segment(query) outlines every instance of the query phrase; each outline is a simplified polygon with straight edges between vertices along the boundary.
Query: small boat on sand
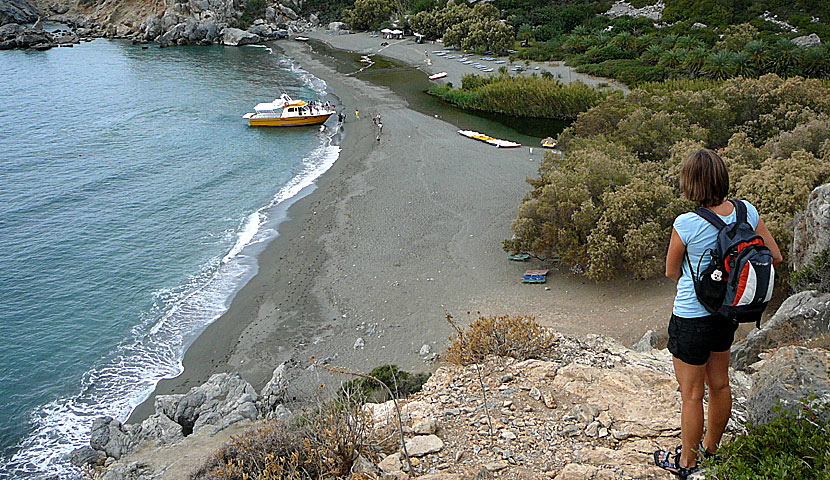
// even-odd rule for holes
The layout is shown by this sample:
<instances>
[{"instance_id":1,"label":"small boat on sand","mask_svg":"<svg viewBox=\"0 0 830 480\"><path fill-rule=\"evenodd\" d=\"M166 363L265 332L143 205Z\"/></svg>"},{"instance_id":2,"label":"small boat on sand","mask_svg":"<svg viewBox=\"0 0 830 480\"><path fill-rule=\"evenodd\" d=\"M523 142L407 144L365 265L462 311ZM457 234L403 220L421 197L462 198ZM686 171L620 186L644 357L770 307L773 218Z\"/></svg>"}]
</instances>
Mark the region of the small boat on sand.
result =
<instances>
[{"instance_id":1,"label":"small boat on sand","mask_svg":"<svg viewBox=\"0 0 830 480\"><path fill-rule=\"evenodd\" d=\"M429 80L433 80L431 81L437 80L443 78L447 76L447 73L445 72L440 72L429 76Z\"/></svg>"},{"instance_id":2,"label":"small boat on sand","mask_svg":"<svg viewBox=\"0 0 830 480\"><path fill-rule=\"evenodd\" d=\"M457 130L460 135L492 145L498 148L517 148L521 147L521 144L505 140L498 139L475 131L465 130Z\"/></svg>"},{"instance_id":3,"label":"small boat on sand","mask_svg":"<svg viewBox=\"0 0 830 480\"><path fill-rule=\"evenodd\" d=\"M335 112L301 100L295 100L284 93L272 102L259 103L254 108L255 112L245 114L243 118L248 120L250 126L258 126L281 127L317 125L325 122Z\"/></svg>"},{"instance_id":4,"label":"small boat on sand","mask_svg":"<svg viewBox=\"0 0 830 480\"><path fill-rule=\"evenodd\" d=\"M557 144L552 137L547 137L541 141L541 146L544 148L552 149L556 147Z\"/></svg>"},{"instance_id":5,"label":"small boat on sand","mask_svg":"<svg viewBox=\"0 0 830 480\"><path fill-rule=\"evenodd\" d=\"M295 41L306 42L310 39L308 37L300 36L295 36L294 39Z\"/></svg>"}]
</instances>

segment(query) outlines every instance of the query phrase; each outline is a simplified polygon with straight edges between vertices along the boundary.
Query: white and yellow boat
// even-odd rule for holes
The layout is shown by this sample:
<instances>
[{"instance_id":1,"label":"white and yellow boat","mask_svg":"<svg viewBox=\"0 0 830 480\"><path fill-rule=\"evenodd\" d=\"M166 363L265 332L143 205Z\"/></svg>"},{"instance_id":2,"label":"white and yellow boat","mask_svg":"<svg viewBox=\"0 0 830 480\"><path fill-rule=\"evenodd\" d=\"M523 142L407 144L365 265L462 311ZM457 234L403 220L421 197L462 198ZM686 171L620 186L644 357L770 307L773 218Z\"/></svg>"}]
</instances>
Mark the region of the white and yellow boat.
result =
<instances>
[{"instance_id":1,"label":"white and yellow boat","mask_svg":"<svg viewBox=\"0 0 830 480\"><path fill-rule=\"evenodd\" d=\"M254 108L255 112L245 114L243 118L248 120L250 126L284 127L317 125L325 122L335 111L322 108L301 100L295 100L284 93L272 102L259 103Z\"/></svg>"}]
</instances>

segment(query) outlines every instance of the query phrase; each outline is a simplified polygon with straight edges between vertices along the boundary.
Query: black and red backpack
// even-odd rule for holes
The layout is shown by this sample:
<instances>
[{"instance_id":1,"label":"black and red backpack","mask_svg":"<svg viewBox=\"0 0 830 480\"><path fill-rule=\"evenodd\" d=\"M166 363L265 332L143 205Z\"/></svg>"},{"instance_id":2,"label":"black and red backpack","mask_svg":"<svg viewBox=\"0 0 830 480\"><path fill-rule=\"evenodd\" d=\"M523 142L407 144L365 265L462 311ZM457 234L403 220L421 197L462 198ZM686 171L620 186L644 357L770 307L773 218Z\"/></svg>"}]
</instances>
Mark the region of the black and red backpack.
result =
<instances>
[{"instance_id":1,"label":"black and red backpack","mask_svg":"<svg viewBox=\"0 0 830 480\"><path fill-rule=\"evenodd\" d=\"M698 300L710 314L718 314L734 322L753 322L760 327L760 319L772 296L775 273L773 268L771 251L765 246L762 238L747 221L747 209L743 201L729 200L735 207L736 217L734 223L727 224L716 214L707 208L699 207L693 212L719 229L715 247L704 251L698 264L697 277L694 273L688 253L686 257L692 276L695 290ZM700 272L701 263L708 252L711 259L709 265Z\"/></svg>"}]
</instances>

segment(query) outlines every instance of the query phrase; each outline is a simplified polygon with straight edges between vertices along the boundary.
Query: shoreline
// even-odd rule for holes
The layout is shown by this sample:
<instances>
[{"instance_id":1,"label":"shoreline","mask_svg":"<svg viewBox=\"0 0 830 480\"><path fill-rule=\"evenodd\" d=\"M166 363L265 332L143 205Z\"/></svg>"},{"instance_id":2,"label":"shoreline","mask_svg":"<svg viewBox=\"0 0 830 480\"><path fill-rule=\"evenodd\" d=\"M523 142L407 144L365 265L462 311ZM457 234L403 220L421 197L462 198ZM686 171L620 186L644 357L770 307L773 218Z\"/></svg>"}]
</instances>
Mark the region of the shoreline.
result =
<instances>
[{"instance_id":1,"label":"shoreline","mask_svg":"<svg viewBox=\"0 0 830 480\"><path fill-rule=\"evenodd\" d=\"M349 368L366 371L380 364L393 363L406 370L424 370L431 367L417 354L424 344L439 352L452 330L444 316L451 313L463 326L475 313L534 315L542 324L570 334L605 333L631 345L649 328L664 328L674 290L664 281L636 282L619 281L598 285L553 268L548 285L525 286L517 281L524 269L537 267L539 262L509 263L499 241L506 238L520 200L529 191L524 178L535 176L539 158L529 158L526 149L500 150L458 137L452 125L408 109L405 101L389 90L337 72L303 43L281 42L276 45L311 74L324 80L347 116L339 160L315 182L315 186L287 209L287 218L279 225L279 234L258 257L259 272L238 291L226 313L207 327L186 351L182 363L185 371L176 378L161 380L150 397L134 409L128 421L134 424L152 413L155 395L183 393L221 371L239 371L257 390L270 378L271 370L284 361L303 370L312 355ZM368 117L382 111L385 128L379 143ZM355 106L363 113L360 121L354 119ZM354 348L359 337L366 346Z\"/></svg>"}]
</instances>

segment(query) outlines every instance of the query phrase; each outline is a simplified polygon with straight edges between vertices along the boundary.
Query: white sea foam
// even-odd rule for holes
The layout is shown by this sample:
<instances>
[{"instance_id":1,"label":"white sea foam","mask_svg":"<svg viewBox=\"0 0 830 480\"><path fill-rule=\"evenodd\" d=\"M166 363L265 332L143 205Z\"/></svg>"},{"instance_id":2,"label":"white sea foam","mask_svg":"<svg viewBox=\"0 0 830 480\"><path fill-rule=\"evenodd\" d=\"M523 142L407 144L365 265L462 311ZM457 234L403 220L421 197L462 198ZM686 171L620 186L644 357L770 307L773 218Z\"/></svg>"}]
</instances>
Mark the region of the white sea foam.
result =
<instances>
[{"instance_id":1,"label":"white sea foam","mask_svg":"<svg viewBox=\"0 0 830 480\"><path fill-rule=\"evenodd\" d=\"M125 421L135 407L147 398L160 380L178 375L182 370L182 358L186 349L203 329L226 311L235 292L256 273L257 265L246 252L246 247L274 238L277 234L271 226L278 220L268 216L279 206L295 197L332 166L339 156L340 147L330 143L335 132L319 131L320 144L303 160L303 170L278 191L266 205L245 217L237 231L235 243L223 258L213 258L182 286L156 291L154 304L141 323L132 329L132 336L123 342L104 364L87 373L82 380L79 393L71 397L56 400L32 412L33 433L19 444L12 458L0 458L13 478L80 478L80 472L68 462L68 454L78 447L88 444L91 423L95 417L107 415ZM320 94L325 91L325 82L297 67L291 69Z\"/></svg>"}]
</instances>

